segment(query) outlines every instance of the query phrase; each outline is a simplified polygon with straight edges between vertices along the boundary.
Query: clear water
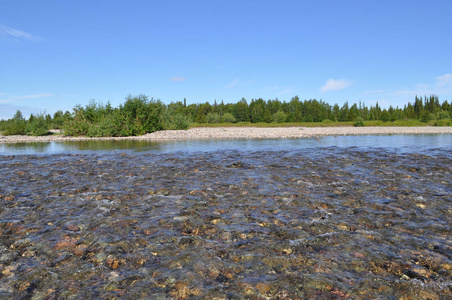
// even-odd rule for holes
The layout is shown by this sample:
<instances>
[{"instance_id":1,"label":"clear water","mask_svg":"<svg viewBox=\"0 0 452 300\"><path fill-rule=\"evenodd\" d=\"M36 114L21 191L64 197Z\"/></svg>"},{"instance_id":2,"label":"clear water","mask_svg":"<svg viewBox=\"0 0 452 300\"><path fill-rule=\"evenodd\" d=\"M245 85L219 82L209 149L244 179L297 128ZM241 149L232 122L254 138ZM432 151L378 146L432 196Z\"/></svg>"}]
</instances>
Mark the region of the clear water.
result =
<instances>
[{"instance_id":1,"label":"clear water","mask_svg":"<svg viewBox=\"0 0 452 300\"><path fill-rule=\"evenodd\" d=\"M349 136L286 140L234 140L151 142L143 141L102 141L1 145L0 173L0 299L335 299L452 299L452 293L452 135L394 135L390 136Z\"/></svg>"},{"instance_id":2,"label":"clear water","mask_svg":"<svg viewBox=\"0 0 452 300\"><path fill-rule=\"evenodd\" d=\"M276 139L225 140L200 140L166 141L120 140L101 140L66 142L34 143L0 144L0 155L45 154L87 154L91 152L105 151L112 152L137 152L160 153L189 152L208 152L226 150L269 150L273 151L284 150L295 150L307 148L328 147L356 147L365 149L376 148L384 148L402 152L417 153L438 148L452 149L452 135L444 134L426 134L424 135L376 135L354 136L331 136L316 138L288 139L284 140Z\"/></svg>"}]
</instances>

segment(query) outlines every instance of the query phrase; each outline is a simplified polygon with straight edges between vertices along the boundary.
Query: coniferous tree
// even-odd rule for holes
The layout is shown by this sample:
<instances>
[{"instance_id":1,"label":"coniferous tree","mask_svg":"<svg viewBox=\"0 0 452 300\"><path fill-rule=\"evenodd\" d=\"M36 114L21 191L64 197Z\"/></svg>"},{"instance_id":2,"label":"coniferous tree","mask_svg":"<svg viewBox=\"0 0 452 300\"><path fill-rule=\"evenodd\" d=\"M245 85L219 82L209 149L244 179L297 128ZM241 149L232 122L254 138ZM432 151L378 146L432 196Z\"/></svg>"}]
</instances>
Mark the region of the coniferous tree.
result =
<instances>
[{"instance_id":1,"label":"coniferous tree","mask_svg":"<svg viewBox=\"0 0 452 300\"><path fill-rule=\"evenodd\" d=\"M420 98L416 95L415 99L414 110L416 118L419 119L421 116L424 110L423 103L422 104L422 99Z\"/></svg>"}]
</instances>

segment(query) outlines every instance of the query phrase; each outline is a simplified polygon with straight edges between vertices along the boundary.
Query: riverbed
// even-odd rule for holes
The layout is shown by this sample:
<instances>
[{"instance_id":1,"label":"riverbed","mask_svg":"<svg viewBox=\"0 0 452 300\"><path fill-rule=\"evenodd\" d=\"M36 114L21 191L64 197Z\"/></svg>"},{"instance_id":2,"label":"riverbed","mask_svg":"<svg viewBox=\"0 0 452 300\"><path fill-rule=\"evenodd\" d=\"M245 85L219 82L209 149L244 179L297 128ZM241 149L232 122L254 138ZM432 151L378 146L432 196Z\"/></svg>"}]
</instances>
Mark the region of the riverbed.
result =
<instances>
[{"instance_id":1,"label":"riverbed","mask_svg":"<svg viewBox=\"0 0 452 300\"><path fill-rule=\"evenodd\" d=\"M145 147L139 151L119 147L105 151L92 149L0 156L0 298L59 299L101 298L106 299L354 299L449 299L452 295L452 175L452 157L450 144L414 147L355 145L315 145L318 140L313 138L311 146L275 147L269 140L265 147L235 147L184 149L157 151Z\"/></svg>"}]
</instances>

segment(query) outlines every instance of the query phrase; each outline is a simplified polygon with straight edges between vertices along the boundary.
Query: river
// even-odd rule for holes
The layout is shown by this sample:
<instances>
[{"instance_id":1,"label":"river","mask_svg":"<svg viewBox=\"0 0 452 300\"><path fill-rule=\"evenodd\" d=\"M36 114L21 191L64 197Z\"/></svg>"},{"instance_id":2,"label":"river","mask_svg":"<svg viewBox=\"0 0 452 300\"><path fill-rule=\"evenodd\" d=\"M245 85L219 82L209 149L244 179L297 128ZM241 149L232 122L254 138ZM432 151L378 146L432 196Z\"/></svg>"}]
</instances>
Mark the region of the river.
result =
<instances>
[{"instance_id":1,"label":"river","mask_svg":"<svg viewBox=\"0 0 452 300\"><path fill-rule=\"evenodd\" d=\"M354 299L448 299L452 296L452 175L451 135L334 137L290 140L237 140L152 143L148 142L89 142L34 145L2 145L0 161L0 298L60 299L98 298L107 299Z\"/></svg>"}]
</instances>

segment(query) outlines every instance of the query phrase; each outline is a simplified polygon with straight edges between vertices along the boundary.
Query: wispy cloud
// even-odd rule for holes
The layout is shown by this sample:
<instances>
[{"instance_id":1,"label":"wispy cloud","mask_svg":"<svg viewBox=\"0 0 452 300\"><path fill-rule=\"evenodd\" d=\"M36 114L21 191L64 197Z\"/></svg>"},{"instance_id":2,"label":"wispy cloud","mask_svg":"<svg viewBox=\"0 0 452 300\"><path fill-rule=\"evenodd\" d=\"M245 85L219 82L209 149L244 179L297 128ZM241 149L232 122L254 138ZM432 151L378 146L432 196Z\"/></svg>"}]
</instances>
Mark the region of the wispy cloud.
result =
<instances>
[{"instance_id":1,"label":"wispy cloud","mask_svg":"<svg viewBox=\"0 0 452 300\"><path fill-rule=\"evenodd\" d=\"M180 82L188 80L184 77L176 76L177 77L172 77L168 80L175 82Z\"/></svg>"},{"instance_id":2,"label":"wispy cloud","mask_svg":"<svg viewBox=\"0 0 452 300\"><path fill-rule=\"evenodd\" d=\"M323 92L337 90L341 90L350 86L353 83L349 80L341 79L342 80L329 79L323 87L321 87L321 91Z\"/></svg>"},{"instance_id":3,"label":"wispy cloud","mask_svg":"<svg viewBox=\"0 0 452 300\"><path fill-rule=\"evenodd\" d=\"M440 87L452 86L452 74L446 74L436 77L436 84L439 88Z\"/></svg>"},{"instance_id":4,"label":"wispy cloud","mask_svg":"<svg viewBox=\"0 0 452 300\"><path fill-rule=\"evenodd\" d=\"M293 94L295 91L296 90L292 87L288 86L283 88L278 92L278 96L281 96L289 94Z\"/></svg>"},{"instance_id":5,"label":"wispy cloud","mask_svg":"<svg viewBox=\"0 0 452 300\"><path fill-rule=\"evenodd\" d=\"M418 83L395 89L388 89L369 91L362 92L365 97L367 105L374 105L376 100L381 107L389 107L389 105L402 107L409 102L413 103L416 95L422 97L425 95L428 96L433 94L438 95L441 101L448 99L452 96L452 74L444 74L439 76L430 78L428 79L428 83Z\"/></svg>"},{"instance_id":6,"label":"wispy cloud","mask_svg":"<svg viewBox=\"0 0 452 300\"><path fill-rule=\"evenodd\" d=\"M240 82L239 78L236 78L236 79L224 87L227 89L233 88L234 87Z\"/></svg>"},{"instance_id":7,"label":"wispy cloud","mask_svg":"<svg viewBox=\"0 0 452 300\"><path fill-rule=\"evenodd\" d=\"M41 38L37 36L31 34L27 32L16 29L9 27L0 24L0 37L17 39L18 40L26 40L35 42L41 40Z\"/></svg>"},{"instance_id":8,"label":"wispy cloud","mask_svg":"<svg viewBox=\"0 0 452 300\"><path fill-rule=\"evenodd\" d=\"M365 91L364 94L378 94L383 93L391 91L389 90L379 89L381 90L377 90Z\"/></svg>"},{"instance_id":9,"label":"wispy cloud","mask_svg":"<svg viewBox=\"0 0 452 300\"><path fill-rule=\"evenodd\" d=\"M53 94L49 93L43 93L39 94L35 94L16 96L7 96L2 99L0 99L0 103L12 103L23 102L20 100L24 100L42 98L50 97L54 96ZM7 95L3 93L4 94L0 94L0 96Z\"/></svg>"},{"instance_id":10,"label":"wispy cloud","mask_svg":"<svg viewBox=\"0 0 452 300\"><path fill-rule=\"evenodd\" d=\"M274 95L270 97L278 96L282 96L290 94L294 94L296 89L292 86L283 86L275 85L273 86L264 86L264 87L260 89L260 92L267 95Z\"/></svg>"},{"instance_id":11,"label":"wispy cloud","mask_svg":"<svg viewBox=\"0 0 452 300\"><path fill-rule=\"evenodd\" d=\"M50 93L43 93L41 94L35 94L19 96L13 96L13 98L18 100L31 99L40 98L51 97L54 95Z\"/></svg>"},{"instance_id":12,"label":"wispy cloud","mask_svg":"<svg viewBox=\"0 0 452 300\"><path fill-rule=\"evenodd\" d=\"M418 95L418 96L434 94L445 95L447 98L452 92L452 74L444 74L434 78L434 81L430 83L425 83L417 84L410 88L403 89L394 91L395 94L400 95L412 95L414 98L414 95Z\"/></svg>"}]
</instances>

